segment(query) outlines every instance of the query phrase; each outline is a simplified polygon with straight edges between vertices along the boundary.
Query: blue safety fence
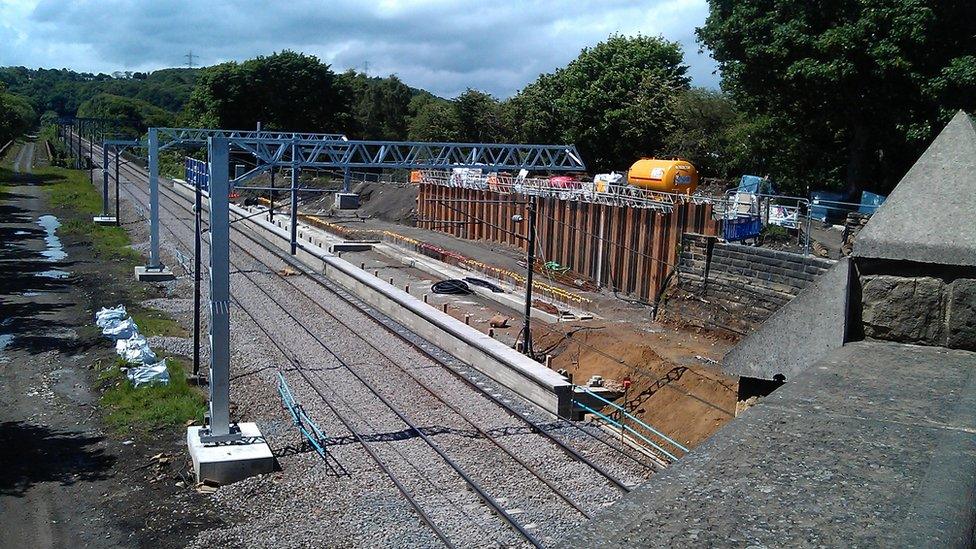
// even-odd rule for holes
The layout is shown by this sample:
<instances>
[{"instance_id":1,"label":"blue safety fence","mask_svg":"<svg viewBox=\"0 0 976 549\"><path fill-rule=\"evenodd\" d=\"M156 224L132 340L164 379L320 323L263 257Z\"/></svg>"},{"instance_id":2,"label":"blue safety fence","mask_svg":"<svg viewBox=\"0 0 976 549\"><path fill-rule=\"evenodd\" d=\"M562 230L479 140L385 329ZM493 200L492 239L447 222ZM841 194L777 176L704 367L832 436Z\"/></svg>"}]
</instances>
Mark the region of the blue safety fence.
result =
<instances>
[{"instance_id":1,"label":"blue safety fence","mask_svg":"<svg viewBox=\"0 0 976 549\"><path fill-rule=\"evenodd\" d=\"M578 387L588 395L595 398L618 411L621 419L616 419L574 399L573 404L583 410L594 415L616 427L632 434L662 454L671 461L676 461L680 458L672 452L653 441L643 433L635 429L630 425L637 424L659 438L669 445L683 453L687 453L689 449L630 413L621 406L583 387Z\"/></svg>"},{"instance_id":2,"label":"blue safety fence","mask_svg":"<svg viewBox=\"0 0 976 549\"><path fill-rule=\"evenodd\" d=\"M319 428L307 415L302 407L295 400L283 376L280 372L278 373L279 381L278 390L283 402L285 408L290 412L293 423L299 431L308 441L315 450L323 459L327 459L325 447L327 442L327 437L323 434Z\"/></svg>"},{"instance_id":3,"label":"blue safety fence","mask_svg":"<svg viewBox=\"0 0 976 549\"><path fill-rule=\"evenodd\" d=\"M762 232L762 219L757 216L740 216L730 219L725 219L723 223L723 237L726 241L731 242L757 237Z\"/></svg>"},{"instance_id":4,"label":"blue safety fence","mask_svg":"<svg viewBox=\"0 0 976 549\"><path fill-rule=\"evenodd\" d=\"M207 162L190 157L185 157L185 181L192 186L199 186L202 191L209 191L209 167Z\"/></svg>"}]
</instances>

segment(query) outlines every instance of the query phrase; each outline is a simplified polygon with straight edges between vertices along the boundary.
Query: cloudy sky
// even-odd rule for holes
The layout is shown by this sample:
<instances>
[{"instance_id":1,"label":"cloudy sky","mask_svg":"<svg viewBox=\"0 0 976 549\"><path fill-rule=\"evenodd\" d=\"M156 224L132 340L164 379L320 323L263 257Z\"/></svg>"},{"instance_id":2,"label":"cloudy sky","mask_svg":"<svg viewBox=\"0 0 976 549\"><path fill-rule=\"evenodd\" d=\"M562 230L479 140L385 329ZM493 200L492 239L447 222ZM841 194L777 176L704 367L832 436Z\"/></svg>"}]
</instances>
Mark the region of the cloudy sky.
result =
<instances>
[{"instance_id":1,"label":"cloudy sky","mask_svg":"<svg viewBox=\"0 0 976 549\"><path fill-rule=\"evenodd\" d=\"M384 0L362 1L327 0L0 0L0 65L72 69L92 72L143 71L186 64L185 54L192 50L199 66L290 49L316 55L339 71L352 67L373 75L396 74L407 83L450 98L470 86L505 98L543 73L568 63L583 47L596 44L612 33L658 35L682 43L695 85L713 87L719 85L714 62L705 54L699 54L693 31L707 16L707 0L495 0L487 2L435 0Z\"/></svg>"}]
</instances>

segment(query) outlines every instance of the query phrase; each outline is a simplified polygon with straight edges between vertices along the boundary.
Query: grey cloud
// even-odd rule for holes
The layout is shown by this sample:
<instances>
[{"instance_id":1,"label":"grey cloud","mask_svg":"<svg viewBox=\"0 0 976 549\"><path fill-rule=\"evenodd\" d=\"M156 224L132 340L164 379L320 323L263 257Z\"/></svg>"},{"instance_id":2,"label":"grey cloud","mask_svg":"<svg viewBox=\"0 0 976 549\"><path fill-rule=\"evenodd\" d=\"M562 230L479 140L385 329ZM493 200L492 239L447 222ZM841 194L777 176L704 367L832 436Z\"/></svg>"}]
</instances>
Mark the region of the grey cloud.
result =
<instances>
[{"instance_id":1,"label":"grey cloud","mask_svg":"<svg viewBox=\"0 0 976 549\"><path fill-rule=\"evenodd\" d=\"M698 54L692 30L703 21L708 9L704 0L591 1L455 2L423 0L375 2L295 0L290 2L255 1L113 0L89 1L41 0L25 23L31 42L56 45L59 50L74 52L67 58L86 65L73 67L86 70L144 69L179 65L187 50L193 50L204 65L289 49L315 54L338 69L361 68L368 62L371 74L397 73L407 83L449 97L469 87L483 89L503 98L545 73L572 60L583 47L593 45L613 32L659 35L682 42L695 84L715 87L714 62L706 55ZM28 65L33 50L22 44L15 51L22 60L0 60ZM92 58L82 61L80 52Z\"/></svg>"}]
</instances>

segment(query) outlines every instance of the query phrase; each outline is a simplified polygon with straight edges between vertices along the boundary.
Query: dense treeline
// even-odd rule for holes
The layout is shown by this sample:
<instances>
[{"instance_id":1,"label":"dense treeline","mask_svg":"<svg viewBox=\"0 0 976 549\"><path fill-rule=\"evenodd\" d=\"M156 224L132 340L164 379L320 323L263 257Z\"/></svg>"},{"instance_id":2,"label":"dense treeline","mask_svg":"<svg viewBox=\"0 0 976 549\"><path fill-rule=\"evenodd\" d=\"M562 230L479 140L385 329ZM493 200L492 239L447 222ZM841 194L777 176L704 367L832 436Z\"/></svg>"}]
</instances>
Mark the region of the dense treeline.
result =
<instances>
[{"instance_id":1,"label":"dense treeline","mask_svg":"<svg viewBox=\"0 0 976 549\"><path fill-rule=\"evenodd\" d=\"M25 133L36 124L36 114L28 99L25 97L7 92L4 85L0 82L0 148L8 141Z\"/></svg>"},{"instance_id":2,"label":"dense treeline","mask_svg":"<svg viewBox=\"0 0 976 549\"><path fill-rule=\"evenodd\" d=\"M903 175L939 130L958 109L976 111L976 4L971 0L843 0L839 1L779 0L772 5L768 0L709 0L710 14L704 26L698 30L700 41L711 50L722 71L722 84L746 122L733 136L732 146L740 149L744 167L791 184L791 188L838 186L854 194L862 187L887 192Z\"/></svg>"},{"instance_id":3,"label":"dense treeline","mask_svg":"<svg viewBox=\"0 0 976 549\"><path fill-rule=\"evenodd\" d=\"M845 0L824 5L798 0L781 0L772 11L765 0L710 0L710 16L697 34L721 65L723 92L691 87L681 45L656 37L615 35L584 51L565 67L539 77L511 97L500 99L472 88L449 100L412 88L394 76L379 78L352 71L337 73L315 57L291 51L194 70L169 69L148 73L83 74L65 70L0 69L0 82L8 87L0 112L44 113L44 118L75 115L131 118L134 132L152 125L176 124L243 129L261 122L266 129L341 132L353 138L433 141L575 143L592 171L624 170L640 156L675 156L692 160L704 176L733 179L744 173L771 176L783 193L804 194L810 189L847 189L854 199L861 188L886 193L957 109L976 111L976 9L969 0ZM17 127L18 115L5 115L2 128Z\"/></svg>"},{"instance_id":4,"label":"dense treeline","mask_svg":"<svg viewBox=\"0 0 976 549\"><path fill-rule=\"evenodd\" d=\"M29 69L22 67L2 67L0 71L0 82L6 85L9 92L26 97L36 113L57 117L66 116L75 116L82 104L100 94L106 94L140 101L172 113L180 112L192 92L199 69L163 69L151 73L129 72L118 72L111 74L80 73L64 69Z\"/></svg>"}]
</instances>

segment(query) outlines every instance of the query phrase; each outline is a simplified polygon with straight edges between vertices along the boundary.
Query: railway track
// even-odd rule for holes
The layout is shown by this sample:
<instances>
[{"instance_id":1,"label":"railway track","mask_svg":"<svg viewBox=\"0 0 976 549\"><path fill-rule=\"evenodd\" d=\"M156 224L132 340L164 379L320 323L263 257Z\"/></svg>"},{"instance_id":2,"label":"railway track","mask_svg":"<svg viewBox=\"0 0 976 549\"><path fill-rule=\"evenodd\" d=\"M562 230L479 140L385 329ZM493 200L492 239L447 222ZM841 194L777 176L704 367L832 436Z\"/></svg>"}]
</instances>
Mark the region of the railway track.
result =
<instances>
[{"instance_id":1,"label":"railway track","mask_svg":"<svg viewBox=\"0 0 976 549\"><path fill-rule=\"evenodd\" d=\"M269 242L237 230L231 233L258 248L232 240L232 246L252 260L255 266L232 261L233 272L257 290L262 302L234 303L265 335L290 366L285 372L302 380L298 393L315 394L391 480L421 519L445 545L452 546L456 540L471 541L455 525L473 522L479 533L501 544L524 543L542 547L541 537L530 530L545 522L558 505L558 520L577 523L589 517L595 507L578 501L559 485L566 478L550 480L554 472L522 458L501 439L513 428L543 440L547 449L561 452L605 481L608 486L623 493L630 486L552 434L552 426L541 424L483 387L484 383L452 368L427 343L409 339L400 326L376 319L379 314L320 275L308 271L286 254L272 250ZM469 392L475 387L487 406L511 420L504 428L482 426L483 418L476 418L442 390L435 391L418 371L372 339L361 335L361 326L321 303L319 294L323 289L393 334L430 361L452 373L453 387ZM430 473L432 462L450 470L508 527L508 532L484 525L485 516L473 517L465 498L444 489L442 471L435 480ZM337 352L317 334L330 330L343 338L359 339L362 353ZM510 496L503 503L493 493L525 492L528 483L533 493L547 495L537 501L514 502L526 520L519 520L511 513ZM280 323L270 330L252 309L276 308L291 325L285 331ZM434 441L438 430L419 425L413 416L426 414L445 432L455 435L453 447ZM317 355L295 351L316 348L330 356L337 368L307 368ZM406 433L418 443L399 447L374 435L381 433ZM137 184L121 186L133 201L148 209L147 192ZM160 210L192 235L192 225L161 199ZM193 215L186 201L161 184L160 194L186 213ZM179 235L169 223L161 223L178 247L190 252L187 235ZM582 430L636 464L651 466L585 429ZM299 318L292 310L311 307L330 323L326 325L310 317ZM287 277L276 273L282 263L300 271L303 276ZM126 175L145 185L145 174L126 164ZM503 474L486 479L484 470L503 466L509 469ZM413 474L408 475L391 464L398 458ZM367 396L356 403L334 389L343 386L342 394ZM424 412L402 410L409 403L419 404ZM266 279L256 275L253 266L272 275ZM442 512L453 508L453 517L445 518ZM398 371L396 380L390 380L392 370ZM435 517L428 509L438 509ZM453 388L442 381L442 387Z\"/></svg>"}]
</instances>

